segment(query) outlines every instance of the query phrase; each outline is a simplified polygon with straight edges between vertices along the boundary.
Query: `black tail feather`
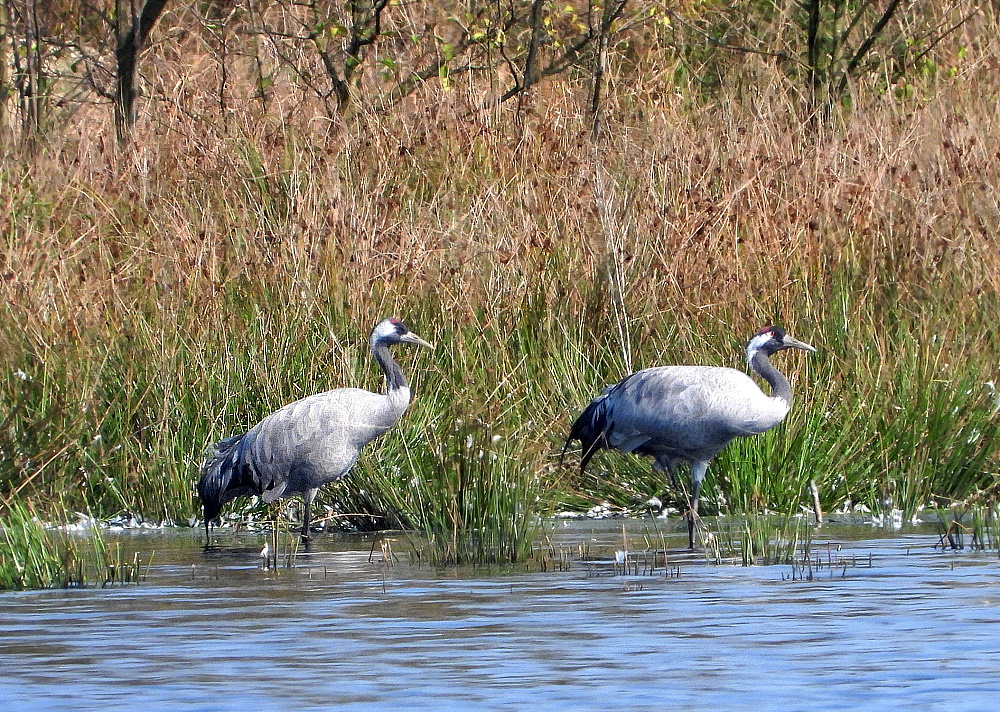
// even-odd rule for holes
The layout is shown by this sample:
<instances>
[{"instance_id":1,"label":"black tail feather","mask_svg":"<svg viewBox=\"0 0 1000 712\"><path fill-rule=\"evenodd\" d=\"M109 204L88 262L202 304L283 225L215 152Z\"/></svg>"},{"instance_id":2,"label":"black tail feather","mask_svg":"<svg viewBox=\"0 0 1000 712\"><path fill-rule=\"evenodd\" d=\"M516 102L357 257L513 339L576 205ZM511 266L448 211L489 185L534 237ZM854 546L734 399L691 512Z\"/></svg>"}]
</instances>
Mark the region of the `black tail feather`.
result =
<instances>
[{"instance_id":1,"label":"black tail feather","mask_svg":"<svg viewBox=\"0 0 1000 712\"><path fill-rule=\"evenodd\" d=\"M252 468L246 458L246 451L253 437L248 432L218 442L210 450L198 484L198 493L202 503L206 522L212 521L220 514L222 505L237 496L252 493L254 489L252 474Z\"/></svg>"},{"instance_id":2,"label":"black tail feather","mask_svg":"<svg viewBox=\"0 0 1000 712\"><path fill-rule=\"evenodd\" d=\"M580 470L582 474L588 463L597 451L611 447L608 438L611 428L609 420L609 410L607 401L608 391L593 400L584 410L572 425L560 458L560 465L570 442L574 440L580 441L582 448Z\"/></svg>"}]
</instances>

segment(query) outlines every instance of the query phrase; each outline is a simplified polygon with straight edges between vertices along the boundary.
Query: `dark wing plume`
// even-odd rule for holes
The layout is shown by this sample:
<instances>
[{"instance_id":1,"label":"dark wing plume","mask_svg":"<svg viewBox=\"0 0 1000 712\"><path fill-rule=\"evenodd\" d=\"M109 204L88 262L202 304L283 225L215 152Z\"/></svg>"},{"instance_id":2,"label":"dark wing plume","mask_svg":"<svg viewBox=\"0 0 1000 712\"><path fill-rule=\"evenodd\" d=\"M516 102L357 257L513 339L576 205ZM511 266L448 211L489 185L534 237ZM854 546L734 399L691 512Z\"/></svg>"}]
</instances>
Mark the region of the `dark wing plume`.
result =
<instances>
[{"instance_id":1,"label":"dark wing plume","mask_svg":"<svg viewBox=\"0 0 1000 712\"><path fill-rule=\"evenodd\" d=\"M572 425L560 458L560 465L571 440L581 441L582 451L580 467L581 474L591 459L598 450L611 448L609 437L613 428L613 410L615 393L628 381L630 377L614 385L608 387L588 405Z\"/></svg>"},{"instance_id":2,"label":"dark wing plume","mask_svg":"<svg viewBox=\"0 0 1000 712\"><path fill-rule=\"evenodd\" d=\"M249 459L249 448L256 435L251 431L221 441L215 444L203 468L198 487L198 493L203 505L205 520L210 521L218 516L223 504L238 496L254 494L260 494L261 488L259 478Z\"/></svg>"}]
</instances>

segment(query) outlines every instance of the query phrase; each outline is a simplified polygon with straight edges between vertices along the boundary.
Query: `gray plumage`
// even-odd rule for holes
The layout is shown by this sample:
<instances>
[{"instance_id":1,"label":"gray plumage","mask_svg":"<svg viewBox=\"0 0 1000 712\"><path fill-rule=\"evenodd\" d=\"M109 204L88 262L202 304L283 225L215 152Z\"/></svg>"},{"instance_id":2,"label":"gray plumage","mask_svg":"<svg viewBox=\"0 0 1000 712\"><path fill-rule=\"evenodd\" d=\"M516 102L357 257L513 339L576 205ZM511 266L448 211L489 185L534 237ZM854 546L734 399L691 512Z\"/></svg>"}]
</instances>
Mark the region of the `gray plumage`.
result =
<instances>
[{"instance_id":1,"label":"gray plumage","mask_svg":"<svg viewBox=\"0 0 1000 712\"><path fill-rule=\"evenodd\" d=\"M289 404L269 415L248 431L216 443L209 453L199 481L198 492L204 508L206 537L209 531L209 523L219 515L222 505L238 496L259 495L268 503L296 494L302 494L305 503L301 537L308 538L311 504L319 487L344 476L357 461L364 446L391 428L402 416L410 401L410 390L405 377L388 349L391 344L411 343L433 348L430 344L414 334L398 319L385 319L376 326L371 336L371 352L386 376L387 392L383 394L355 388L340 388L309 396Z\"/></svg>"},{"instance_id":2,"label":"gray plumage","mask_svg":"<svg viewBox=\"0 0 1000 712\"><path fill-rule=\"evenodd\" d=\"M690 464L692 487L688 517L689 546L694 549L694 529L701 485L710 463L733 439L763 433L781 422L790 410L792 395L789 381L769 362L769 356L784 349L793 348L814 352L813 347L789 336L779 327L765 327L757 332L747 345L746 353L749 366L771 386L771 395L765 394L747 374L731 368L702 366L667 366L644 369L609 387L589 404L572 426L566 444L579 439L583 448L580 468L582 474L593 455L602 448L653 456L655 470L667 473L675 484L677 466L684 461Z\"/></svg>"}]
</instances>

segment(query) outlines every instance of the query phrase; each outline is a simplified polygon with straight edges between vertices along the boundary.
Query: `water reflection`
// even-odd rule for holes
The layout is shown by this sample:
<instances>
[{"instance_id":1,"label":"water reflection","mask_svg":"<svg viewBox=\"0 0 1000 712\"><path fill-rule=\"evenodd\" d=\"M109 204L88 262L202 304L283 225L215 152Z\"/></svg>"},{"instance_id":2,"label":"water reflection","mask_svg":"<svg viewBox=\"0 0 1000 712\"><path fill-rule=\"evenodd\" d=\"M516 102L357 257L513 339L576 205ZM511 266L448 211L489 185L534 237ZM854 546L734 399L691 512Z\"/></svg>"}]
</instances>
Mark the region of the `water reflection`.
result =
<instances>
[{"instance_id":1,"label":"water reflection","mask_svg":"<svg viewBox=\"0 0 1000 712\"><path fill-rule=\"evenodd\" d=\"M148 536L125 536L127 545L156 553L147 582L133 587L0 594L0 708L62 710L129 708L145 710L524 710L715 710L742 707L756 710L929 709L992 709L1000 684L1000 594L996 556L934 551L934 534L905 533L887 540L855 541L849 532L837 540L873 566L826 572L811 581L782 581L789 567L708 566L696 556L676 554L680 576L594 576L578 565L564 571L488 575L457 571L437 572L401 562L389 567L370 560L371 540L326 536L290 570L263 571L258 554L263 540L246 534L205 555L194 531ZM621 524L563 524L553 535L561 546L614 547Z\"/></svg>"}]
</instances>

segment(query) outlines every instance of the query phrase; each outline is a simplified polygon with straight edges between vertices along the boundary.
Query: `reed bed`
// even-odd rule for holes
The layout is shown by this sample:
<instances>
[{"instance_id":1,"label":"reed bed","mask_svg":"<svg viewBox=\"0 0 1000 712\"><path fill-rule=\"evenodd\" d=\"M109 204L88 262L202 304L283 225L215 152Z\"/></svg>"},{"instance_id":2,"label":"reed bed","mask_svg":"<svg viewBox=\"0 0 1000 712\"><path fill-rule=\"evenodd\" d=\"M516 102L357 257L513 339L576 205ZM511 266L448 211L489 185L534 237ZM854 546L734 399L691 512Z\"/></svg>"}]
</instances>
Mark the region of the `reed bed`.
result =
<instances>
[{"instance_id":1,"label":"reed bed","mask_svg":"<svg viewBox=\"0 0 1000 712\"><path fill-rule=\"evenodd\" d=\"M813 523L798 514L784 515L752 513L738 519L725 518L720 520L713 531L703 532L702 537L706 558L712 563L734 562L739 561L743 566L796 564L810 559L812 555L812 539Z\"/></svg>"},{"instance_id":2,"label":"reed bed","mask_svg":"<svg viewBox=\"0 0 1000 712\"><path fill-rule=\"evenodd\" d=\"M145 578L152 560L152 553L145 562L136 551L129 560L118 542L108 542L99 528L93 528L88 537L79 537L42 524L30 505L16 503L6 508L7 514L0 522L0 590L83 587L89 585L112 586L138 583Z\"/></svg>"},{"instance_id":3,"label":"reed bed","mask_svg":"<svg viewBox=\"0 0 1000 712\"><path fill-rule=\"evenodd\" d=\"M87 507L101 518L123 511L182 526L197 522L194 484L206 443L246 428L282 403L339 385L382 388L365 346L372 324L396 315L440 347L432 353L399 354L416 396L405 418L323 502L356 526L417 526L439 544L436 561L516 561L529 553L538 520L555 508L611 501L629 505L669 493L640 460L602 454L584 478L555 462L572 417L606 385L641 367L669 362L742 366L744 340L764 323L777 323L820 349L814 356L779 356L798 399L786 423L765 436L733 444L712 467L704 491L706 512L792 511L808 500L807 483L815 480L825 509L862 504L878 511L962 500L992 486L997 470L1000 251L996 250L1000 189L994 27L987 17L939 47L940 72L913 78L904 93L871 79L857 83L852 107L821 126L809 120L786 76L756 55L736 56L712 93L684 78L681 59L660 41L634 47L611 63L604 136L592 138L586 82L570 73L541 82L518 103L477 111L483 80L473 74L425 84L390 111L363 103L330 120L306 96L277 88L271 110L255 102L219 107L212 57L199 33L185 35L184 53L160 56L131 145L116 149L107 106L85 107L51 128L31 152L8 140L0 157L1 292L0 493L7 511L30 498L51 516Z\"/></svg>"}]
</instances>

